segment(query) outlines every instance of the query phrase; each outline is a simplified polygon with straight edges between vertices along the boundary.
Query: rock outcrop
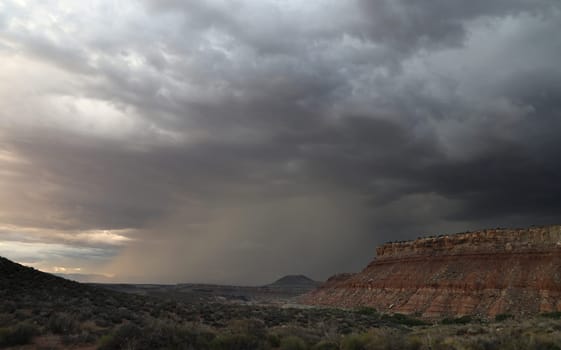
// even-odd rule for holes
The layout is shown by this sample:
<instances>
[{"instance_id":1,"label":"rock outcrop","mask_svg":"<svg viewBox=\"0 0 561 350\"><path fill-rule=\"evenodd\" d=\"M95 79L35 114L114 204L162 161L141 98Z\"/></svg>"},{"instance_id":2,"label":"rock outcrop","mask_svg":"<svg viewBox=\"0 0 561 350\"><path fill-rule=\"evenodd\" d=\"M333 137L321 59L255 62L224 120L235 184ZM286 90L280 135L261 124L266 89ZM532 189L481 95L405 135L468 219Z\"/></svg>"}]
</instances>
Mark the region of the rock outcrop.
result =
<instances>
[{"instance_id":1,"label":"rock outcrop","mask_svg":"<svg viewBox=\"0 0 561 350\"><path fill-rule=\"evenodd\" d=\"M424 238L412 241L388 243L377 248L377 257L360 273L329 281L321 287L302 297L302 301L307 304L348 307L370 306L384 312L412 314L426 318L435 318L466 315L476 315L488 317L503 313L520 315L561 310L561 225L523 229L494 229L475 232Z\"/></svg>"}]
</instances>

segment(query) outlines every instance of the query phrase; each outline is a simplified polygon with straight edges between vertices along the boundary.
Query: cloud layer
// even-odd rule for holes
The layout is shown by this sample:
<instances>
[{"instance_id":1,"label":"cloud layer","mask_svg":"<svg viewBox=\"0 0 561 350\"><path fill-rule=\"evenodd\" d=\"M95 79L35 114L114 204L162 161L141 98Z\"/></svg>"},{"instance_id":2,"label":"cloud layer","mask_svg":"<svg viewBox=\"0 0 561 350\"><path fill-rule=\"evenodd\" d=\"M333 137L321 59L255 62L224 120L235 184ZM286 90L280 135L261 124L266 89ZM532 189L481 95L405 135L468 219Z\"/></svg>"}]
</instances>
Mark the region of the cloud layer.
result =
<instances>
[{"instance_id":1,"label":"cloud layer","mask_svg":"<svg viewBox=\"0 0 561 350\"><path fill-rule=\"evenodd\" d=\"M561 211L561 140L561 69L557 61L561 54L561 6L554 0L437 1L426 4L408 0L354 1L173 1L88 2L46 1L40 5L10 0L0 4L0 194L0 254L10 256L6 245L23 247L14 258L30 262L41 248L41 260L35 264L46 269L79 268L88 273L118 274L123 280L264 283L286 273L305 273L321 279L333 273L358 269L373 257L375 245L388 240L414 238L422 234L500 226L555 223Z\"/></svg>"}]
</instances>

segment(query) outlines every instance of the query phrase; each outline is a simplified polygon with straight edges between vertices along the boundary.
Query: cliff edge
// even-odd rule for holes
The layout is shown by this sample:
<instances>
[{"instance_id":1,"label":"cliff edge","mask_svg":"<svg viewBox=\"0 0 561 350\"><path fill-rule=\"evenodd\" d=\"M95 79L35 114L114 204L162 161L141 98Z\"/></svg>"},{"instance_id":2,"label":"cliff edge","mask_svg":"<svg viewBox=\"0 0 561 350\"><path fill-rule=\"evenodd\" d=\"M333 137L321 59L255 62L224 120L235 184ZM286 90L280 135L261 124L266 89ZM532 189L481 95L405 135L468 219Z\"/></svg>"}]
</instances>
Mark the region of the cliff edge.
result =
<instances>
[{"instance_id":1,"label":"cliff edge","mask_svg":"<svg viewBox=\"0 0 561 350\"><path fill-rule=\"evenodd\" d=\"M423 238L411 241L387 243L376 249L377 257L361 272L339 280L334 280L300 298L305 304L346 307L370 306L384 312L412 314L426 318L435 318L468 315L490 317L504 313L519 315L555 311L561 311L561 225L520 229L495 229Z\"/></svg>"}]
</instances>

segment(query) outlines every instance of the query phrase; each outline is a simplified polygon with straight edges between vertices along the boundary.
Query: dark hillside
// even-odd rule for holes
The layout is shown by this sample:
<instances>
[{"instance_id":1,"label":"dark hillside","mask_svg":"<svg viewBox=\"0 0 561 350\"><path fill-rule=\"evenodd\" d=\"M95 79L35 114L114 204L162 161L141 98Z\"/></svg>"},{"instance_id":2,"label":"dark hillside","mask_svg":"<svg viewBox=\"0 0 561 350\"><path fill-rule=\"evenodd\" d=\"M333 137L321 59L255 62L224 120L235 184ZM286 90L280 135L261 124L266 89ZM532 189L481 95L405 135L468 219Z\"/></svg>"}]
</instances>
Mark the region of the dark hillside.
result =
<instances>
[{"instance_id":1,"label":"dark hillside","mask_svg":"<svg viewBox=\"0 0 561 350\"><path fill-rule=\"evenodd\" d=\"M306 276L302 275L287 275L280 278L268 286L317 286L322 283L313 280Z\"/></svg>"},{"instance_id":2,"label":"dark hillside","mask_svg":"<svg viewBox=\"0 0 561 350\"><path fill-rule=\"evenodd\" d=\"M38 297L49 299L55 296L67 295L75 295L90 289L75 282L43 272L37 270L33 268L20 265L0 256L0 296L5 297L32 295Z\"/></svg>"},{"instance_id":3,"label":"dark hillside","mask_svg":"<svg viewBox=\"0 0 561 350\"><path fill-rule=\"evenodd\" d=\"M35 307L54 302L70 306L74 304L103 306L112 303L129 303L135 300L134 296L127 295L93 287L69 280L47 273L42 272L30 267L23 266L0 256L0 303L16 303L20 307Z\"/></svg>"}]
</instances>

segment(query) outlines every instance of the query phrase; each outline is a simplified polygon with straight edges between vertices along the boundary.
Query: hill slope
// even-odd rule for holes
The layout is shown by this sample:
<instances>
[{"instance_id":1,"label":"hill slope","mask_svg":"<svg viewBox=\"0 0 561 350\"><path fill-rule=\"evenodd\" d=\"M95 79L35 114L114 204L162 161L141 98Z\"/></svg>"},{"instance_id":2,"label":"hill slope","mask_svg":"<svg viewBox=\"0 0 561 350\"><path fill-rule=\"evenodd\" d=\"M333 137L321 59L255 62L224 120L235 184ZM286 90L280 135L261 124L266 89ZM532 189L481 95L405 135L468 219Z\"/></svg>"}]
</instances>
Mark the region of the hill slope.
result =
<instances>
[{"instance_id":1,"label":"hill slope","mask_svg":"<svg viewBox=\"0 0 561 350\"><path fill-rule=\"evenodd\" d=\"M30 268L13 262L0 256L0 297L28 295L36 296L41 299L50 297L54 294L62 295L73 294L83 291L85 287L75 282Z\"/></svg>"},{"instance_id":2,"label":"hill slope","mask_svg":"<svg viewBox=\"0 0 561 350\"><path fill-rule=\"evenodd\" d=\"M79 309L86 307L94 309L98 308L103 309L123 305L142 305L144 301L136 297L83 284L50 274L39 271L33 268L20 265L0 256L0 309L10 309L14 307L21 309L35 309L39 315L41 310L50 315L54 310L61 311L72 311L74 306Z\"/></svg>"},{"instance_id":3,"label":"hill slope","mask_svg":"<svg viewBox=\"0 0 561 350\"><path fill-rule=\"evenodd\" d=\"M306 276L302 275L287 275L280 278L266 287L271 287L276 288L274 287L288 288L292 287L297 288L304 288L302 289L310 288L314 288L322 284L322 282L315 281Z\"/></svg>"},{"instance_id":4,"label":"hill slope","mask_svg":"<svg viewBox=\"0 0 561 350\"><path fill-rule=\"evenodd\" d=\"M364 305L374 307L381 311L421 315L427 318L473 314L484 316L492 316L503 313L521 314L556 311L561 310L561 225L526 229L499 229L426 238L405 242L389 243L377 248L377 257L362 272L340 279L336 279L303 297L302 301L308 304L352 307Z\"/></svg>"}]
</instances>

